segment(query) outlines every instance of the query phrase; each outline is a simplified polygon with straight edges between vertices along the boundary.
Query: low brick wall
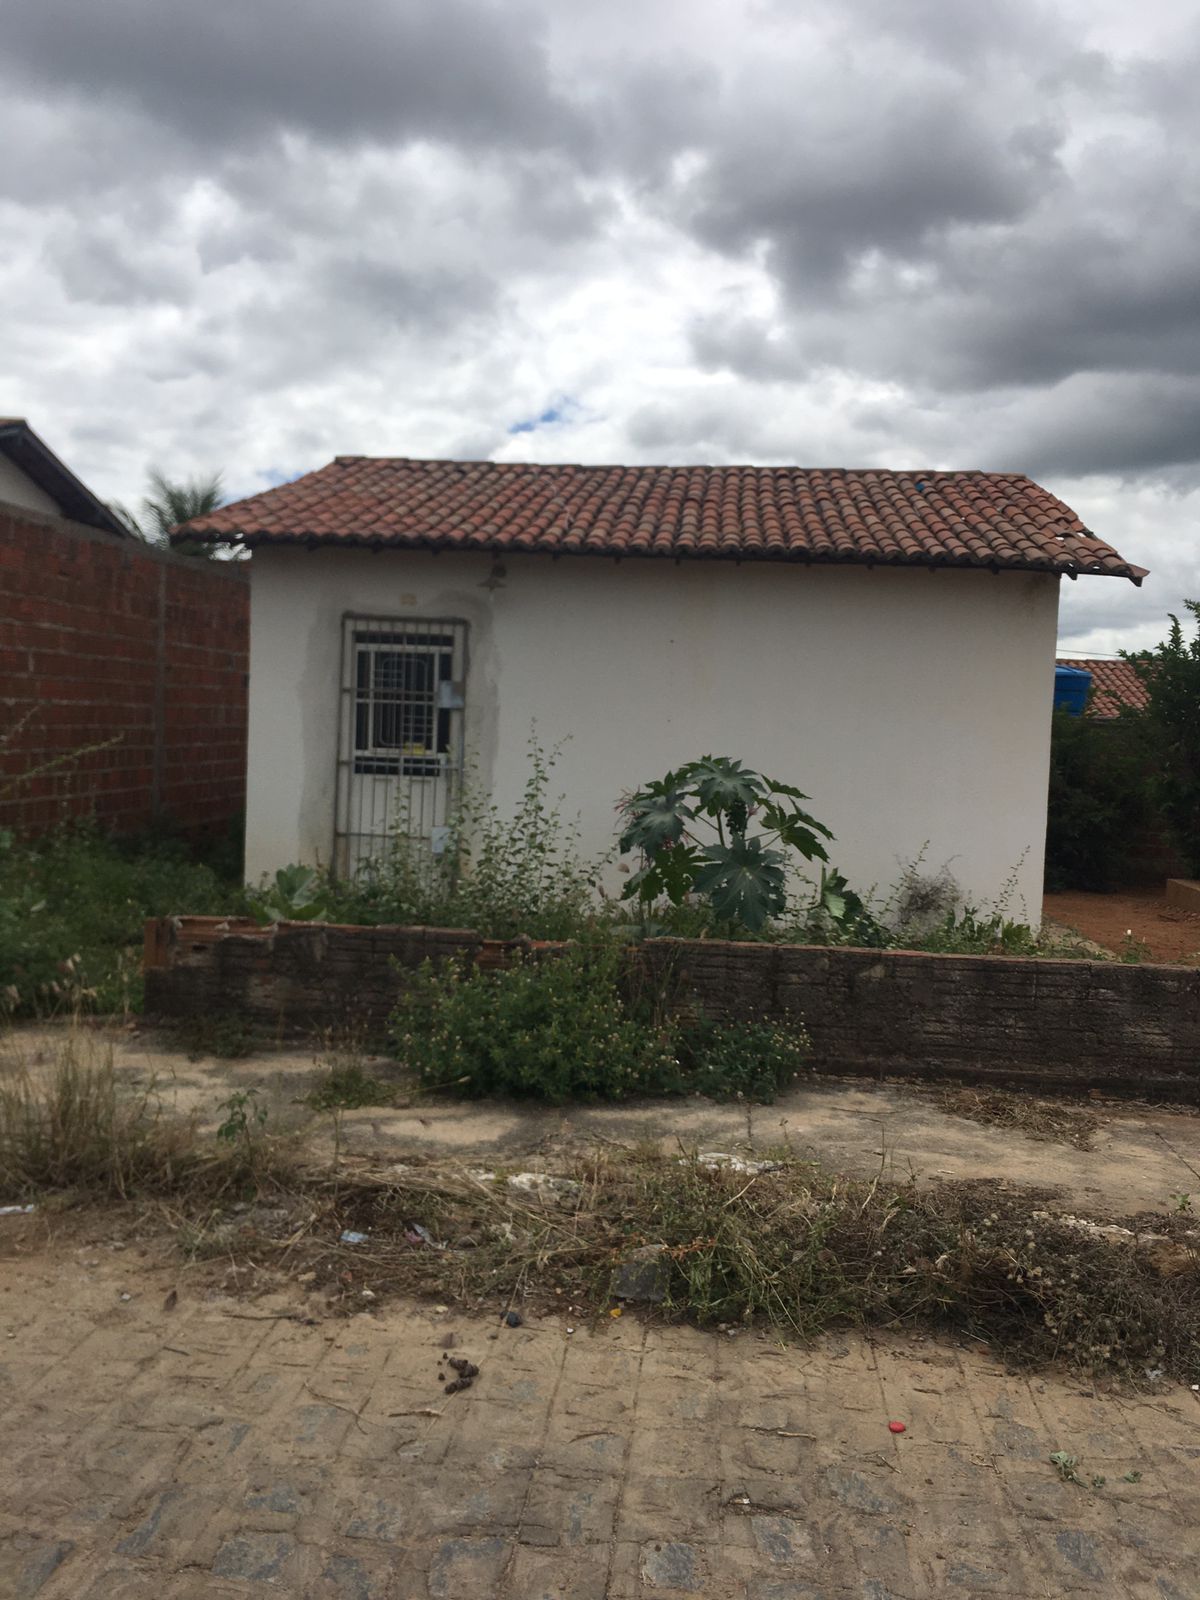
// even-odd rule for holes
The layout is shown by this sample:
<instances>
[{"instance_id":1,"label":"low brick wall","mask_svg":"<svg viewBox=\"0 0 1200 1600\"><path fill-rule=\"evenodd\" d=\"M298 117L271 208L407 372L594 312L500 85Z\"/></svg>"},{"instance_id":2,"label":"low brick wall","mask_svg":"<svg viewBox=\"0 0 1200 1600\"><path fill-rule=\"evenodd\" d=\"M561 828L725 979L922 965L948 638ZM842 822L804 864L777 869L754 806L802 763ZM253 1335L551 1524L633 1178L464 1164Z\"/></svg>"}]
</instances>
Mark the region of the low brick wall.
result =
<instances>
[{"instance_id":1,"label":"low brick wall","mask_svg":"<svg viewBox=\"0 0 1200 1600\"><path fill-rule=\"evenodd\" d=\"M474 962L485 943L470 930L345 926L300 922L263 927L253 922L194 917L154 919L145 925L145 1014L159 1022L234 1014L263 1036L281 1038L349 1031L367 1038L381 1036L401 986L396 968L416 968L423 960L459 956Z\"/></svg>"},{"instance_id":2,"label":"low brick wall","mask_svg":"<svg viewBox=\"0 0 1200 1600\"><path fill-rule=\"evenodd\" d=\"M682 1002L711 1017L800 1017L813 1039L815 1065L826 1072L956 1077L1036 1087L1089 1088L1200 1102L1200 969L1176 967L663 939L637 947L652 976L675 986ZM286 923L272 928L208 918L167 918L146 924L146 1011L153 1020L236 1013L262 1033L280 1037L353 1029L366 1038L381 1034L404 979L397 970L453 955L487 966L508 962L531 941L488 942L469 930Z\"/></svg>"},{"instance_id":3,"label":"low brick wall","mask_svg":"<svg viewBox=\"0 0 1200 1600\"><path fill-rule=\"evenodd\" d=\"M817 1067L836 1072L957 1076L1034 1086L1090 1088L1200 1101L1200 969L1152 965L677 940L655 940L643 948L651 963L673 966L681 986L712 1017L800 1016L813 1041Z\"/></svg>"}]
</instances>

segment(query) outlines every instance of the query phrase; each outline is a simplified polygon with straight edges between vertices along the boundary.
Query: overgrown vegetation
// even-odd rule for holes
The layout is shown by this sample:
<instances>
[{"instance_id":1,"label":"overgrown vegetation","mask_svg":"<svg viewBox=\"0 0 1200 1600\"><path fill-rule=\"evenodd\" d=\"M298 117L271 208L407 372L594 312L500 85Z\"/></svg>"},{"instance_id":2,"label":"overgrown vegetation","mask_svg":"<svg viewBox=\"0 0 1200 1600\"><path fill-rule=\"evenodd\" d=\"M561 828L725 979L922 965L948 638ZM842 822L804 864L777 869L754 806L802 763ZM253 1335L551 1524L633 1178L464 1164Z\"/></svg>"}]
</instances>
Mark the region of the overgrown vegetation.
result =
<instances>
[{"instance_id":1,"label":"overgrown vegetation","mask_svg":"<svg viewBox=\"0 0 1200 1600\"><path fill-rule=\"evenodd\" d=\"M386 851L351 881L327 883L325 913L333 920L364 923L392 922L470 928L487 937L574 938L587 931L598 915L597 879L600 865L580 861L577 827L563 815L563 800L552 795L551 780L560 749L546 750L531 735L528 778L514 811L508 816L473 782L467 782L451 817L440 851L434 854L428 840L411 834L408 819L401 813Z\"/></svg>"},{"instance_id":2,"label":"overgrown vegetation","mask_svg":"<svg viewBox=\"0 0 1200 1600\"><path fill-rule=\"evenodd\" d=\"M828 829L799 808L800 790L759 776L732 759L710 757L689 764L623 801L620 847L644 855L619 901L609 900L600 882L605 861L584 862L578 854L578 831L551 790L557 751L546 750L531 740L527 783L513 814L506 815L471 783L464 790L438 854L399 817L384 854L347 880L310 867L290 866L247 897L259 921L321 918L344 923L398 923L474 929L485 937L584 942L662 936L745 939L970 953L1066 954L1009 913L1017 870L991 908L968 905L948 866L927 873L920 858L908 865L886 898L853 889L842 873L823 865L815 884L798 870L806 861L824 862ZM698 824L712 827L714 842L701 845L689 831Z\"/></svg>"},{"instance_id":3,"label":"overgrown vegetation","mask_svg":"<svg viewBox=\"0 0 1200 1600\"><path fill-rule=\"evenodd\" d=\"M1144 685L1147 704L1141 715L1154 756L1152 779L1154 791L1177 845L1186 860L1188 873L1200 874L1200 601L1184 600L1195 634L1187 639L1178 617L1172 614L1167 638L1151 651L1124 655L1133 665Z\"/></svg>"},{"instance_id":4,"label":"overgrown vegetation","mask_svg":"<svg viewBox=\"0 0 1200 1600\"><path fill-rule=\"evenodd\" d=\"M333 1064L306 1098L306 1103L314 1110L354 1109L370 1106L383 1106L394 1098L395 1089L367 1072L360 1061L351 1060Z\"/></svg>"},{"instance_id":5,"label":"overgrown vegetation","mask_svg":"<svg viewBox=\"0 0 1200 1600\"><path fill-rule=\"evenodd\" d=\"M241 901L240 887L221 876L179 841L153 838L115 843L90 825L72 824L33 842L22 842L0 829L0 1015L80 1009L112 1013L140 1008L142 988L140 959L145 918L185 911L197 914L229 911Z\"/></svg>"},{"instance_id":6,"label":"overgrown vegetation","mask_svg":"<svg viewBox=\"0 0 1200 1600\"><path fill-rule=\"evenodd\" d=\"M154 1086L122 1089L110 1064L83 1064L70 1045L46 1080L37 1080L24 1073L0 1078L0 1193L9 1198L25 1199L45 1191L75 1190L124 1198L143 1192L174 1187L189 1159L194 1144L190 1126L164 1120Z\"/></svg>"},{"instance_id":7,"label":"overgrown vegetation","mask_svg":"<svg viewBox=\"0 0 1200 1600\"><path fill-rule=\"evenodd\" d=\"M600 1317L610 1306L618 1272L630 1258L657 1263L664 1313L703 1324L764 1325L807 1338L829 1327L917 1325L983 1340L1012 1359L1065 1362L1084 1371L1143 1379L1147 1368L1190 1381L1200 1380L1200 1284L1193 1219L1184 1211L1134 1221L1127 1236L1047 1215L1034 1197L987 1182L927 1185L846 1178L783 1154L762 1165L609 1145L554 1163L553 1181L532 1190L493 1176L410 1161L399 1176L302 1165L295 1147L267 1135L253 1097L229 1097L219 1136L165 1113L152 1088L125 1087L108 1064L89 1065L68 1053L45 1076L0 1079L0 1192L6 1200L101 1197L169 1203L169 1218L191 1256L203 1257L210 1237L225 1256L287 1266L336 1306L361 1307L361 1290L432 1294L473 1306L562 1305L561 1294ZM273 1204L246 1212L246 1202L267 1193Z\"/></svg>"},{"instance_id":8,"label":"overgrown vegetation","mask_svg":"<svg viewBox=\"0 0 1200 1600\"><path fill-rule=\"evenodd\" d=\"M1011 1091L968 1086L948 1085L926 1091L931 1099L941 1110L985 1125L1017 1130L1030 1139L1066 1144L1081 1150L1090 1150L1102 1121L1098 1116L1080 1106L1034 1096L1023 1090Z\"/></svg>"},{"instance_id":9,"label":"overgrown vegetation","mask_svg":"<svg viewBox=\"0 0 1200 1600\"><path fill-rule=\"evenodd\" d=\"M557 1103L579 1099L622 1099L638 1095L701 1092L720 1098L741 1095L768 1100L803 1068L809 1043L801 1028L765 1023L739 1024L692 1023L673 1014L667 994L636 993L636 964L626 962L620 945L606 941L522 960L493 972L450 961L436 967L426 962L407 989L392 1020L394 1051L427 1088L472 1096L533 1096Z\"/></svg>"},{"instance_id":10,"label":"overgrown vegetation","mask_svg":"<svg viewBox=\"0 0 1200 1600\"><path fill-rule=\"evenodd\" d=\"M0 1070L0 1194L5 1201L26 1200L53 1193L77 1199L173 1197L205 1204L272 1182L284 1171L296 1177L295 1155L285 1141L270 1141L265 1134L267 1115L254 1089L233 1094L220 1107L223 1119L215 1135L200 1133L194 1120L173 1115L163 1102L157 1082L141 1083L114 1070L110 1054L89 1049L89 1041L70 1036L61 1044L56 1059L44 1069Z\"/></svg>"},{"instance_id":11,"label":"overgrown vegetation","mask_svg":"<svg viewBox=\"0 0 1200 1600\"><path fill-rule=\"evenodd\" d=\"M1053 721L1046 868L1047 888L1105 891L1140 882L1154 882L1173 872L1200 874L1200 601L1184 601L1195 631L1189 639L1178 617L1171 615L1167 637L1151 651L1122 654L1139 675L1147 696L1144 708L1123 707L1115 718L1055 714Z\"/></svg>"},{"instance_id":12,"label":"overgrown vegetation","mask_svg":"<svg viewBox=\"0 0 1200 1600\"><path fill-rule=\"evenodd\" d=\"M1105 892L1139 880L1162 858L1166 830L1154 796L1152 747L1144 720L1136 713L1103 719L1057 711L1053 714L1046 856L1046 887L1051 890L1080 889Z\"/></svg>"}]
</instances>

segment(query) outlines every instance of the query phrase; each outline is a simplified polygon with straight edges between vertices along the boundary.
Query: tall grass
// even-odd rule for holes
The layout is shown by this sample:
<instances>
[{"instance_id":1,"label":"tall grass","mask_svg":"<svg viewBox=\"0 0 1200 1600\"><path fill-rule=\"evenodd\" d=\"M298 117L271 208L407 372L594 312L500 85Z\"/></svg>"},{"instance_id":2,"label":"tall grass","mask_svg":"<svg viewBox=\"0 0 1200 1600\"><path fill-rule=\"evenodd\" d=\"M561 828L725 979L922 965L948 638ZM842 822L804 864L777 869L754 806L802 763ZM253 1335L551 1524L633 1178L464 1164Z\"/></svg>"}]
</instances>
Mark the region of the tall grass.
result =
<instances>
[{"instance_id":1,"label":"tall grass","mask_svg":"<svg viewBox=\"0 0 1200 1600\"><path fill-rule=\"evenodd\" d=\"M194 1157L195 1141L192 1124L165 1118L153 1084L130 1090L119 1083L110 1058L93 1065L81 1060L77 1045L69 1041L47 1075L35 1077L26 1069L0 1081L0 1192L18 1199L49 1190L78 1189L125 1199L142 1190L171 1187Z\"/></svg>"},{"instance_id":2,"label":"tall grass","mask_svg":"<svg viewBox=\"0 0 1200 1600\"><path fill-rule=\"evenodd\" d=\"M90 825L77 823L33 842L21 842L0 830L0 1016L81 1010L110 1013L141 1009L140 951L145 918L176 913L226 913L242 906L241 886L220 874L180 842L161 838L117 843Z\"/></svg>"},{"instance_id":3,"label":"tall grass","mask_svg":"<svg viewBox=\"0 0 1200 1600\"><path fill-rule=\"evenodd\" d=\"M256 1186L289 1165L279 1146L265 1137L259 1127L249 1126L246 1138L233 1141L202 1138L194 1119L180 1116L163 1103L154 1081L141 1085L115 1072L110 1052L90 1057L88 1042L73 1036L63 1041L53 1062L43 1071L22 1066L0 1073L0 1203L11 1203L49 1193L68 1192L78 1197L125 1200L156 1195L208 1197Z\"/></svg>"}]
</instances>

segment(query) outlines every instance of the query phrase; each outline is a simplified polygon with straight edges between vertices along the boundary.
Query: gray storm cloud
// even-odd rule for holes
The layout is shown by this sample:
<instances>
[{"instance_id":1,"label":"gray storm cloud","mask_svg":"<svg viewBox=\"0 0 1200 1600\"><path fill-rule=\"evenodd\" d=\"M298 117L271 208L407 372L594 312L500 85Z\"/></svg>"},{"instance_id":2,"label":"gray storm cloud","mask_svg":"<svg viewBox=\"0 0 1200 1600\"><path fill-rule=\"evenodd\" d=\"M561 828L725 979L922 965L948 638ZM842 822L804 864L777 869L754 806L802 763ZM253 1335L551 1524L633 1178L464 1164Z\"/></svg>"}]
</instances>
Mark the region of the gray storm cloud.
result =
<instances>
[{"instance_id":1,"label":"gray storm cloud","mask_svg":"<svg viewBox=\"0 0 1200 1600\"><path fill-rule=\"evenodd\" d=\"M614 0L602 9L465 0L371 0L338 9L310 1L8 0L0 62L0 198L7 249L0 257L5 360L0 409L26 414L100 492L133 499L150 460L180 472L220 465L239 492L311 467L336 450L586 459L733 459L1029 470L1087 512L1096 528L1156 574L1143 590L1079 583L1064 597L1065 632L1094 646L1156 636L1157 621L1200 583L1200 32L1189 7L1159 1L1132 18L1114 3L963 5L960 0L829 0L801 8L768 0Z\"/></svg>"}]
</instances>

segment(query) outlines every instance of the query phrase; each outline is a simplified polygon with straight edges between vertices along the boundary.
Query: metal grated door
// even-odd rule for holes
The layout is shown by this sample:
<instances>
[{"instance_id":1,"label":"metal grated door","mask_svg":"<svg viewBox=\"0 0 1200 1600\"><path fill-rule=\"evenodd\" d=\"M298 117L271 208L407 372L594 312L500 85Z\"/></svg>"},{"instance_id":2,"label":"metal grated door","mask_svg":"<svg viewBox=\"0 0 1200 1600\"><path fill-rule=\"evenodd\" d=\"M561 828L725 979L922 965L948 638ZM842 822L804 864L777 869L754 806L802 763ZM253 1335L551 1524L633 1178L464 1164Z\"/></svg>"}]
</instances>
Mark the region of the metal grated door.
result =
<instances>
[{"instance_id":1,"label":"metal grated door","mask_svg":"<svg viewBox=\"0 0 1200 1600\"><path fill-rule=\"evenodd\" d=\"M467 667L467 623L451 619L416 619L350 615L343 619L333 871L349 878L382 852L391 836L399 832L430 843L431 851L439 851L462 780L464 739L464 698Z\"/></svg>"}]
</instances>

